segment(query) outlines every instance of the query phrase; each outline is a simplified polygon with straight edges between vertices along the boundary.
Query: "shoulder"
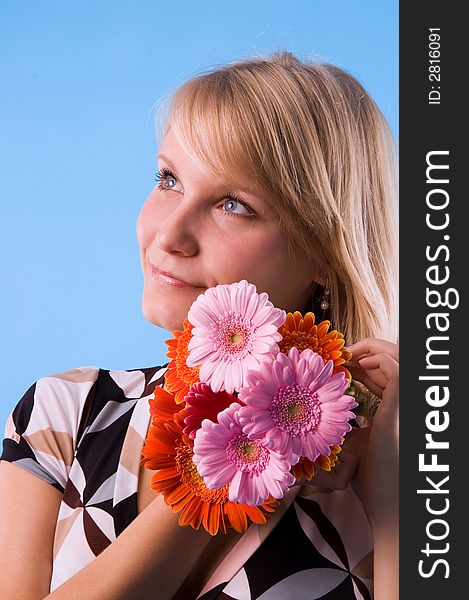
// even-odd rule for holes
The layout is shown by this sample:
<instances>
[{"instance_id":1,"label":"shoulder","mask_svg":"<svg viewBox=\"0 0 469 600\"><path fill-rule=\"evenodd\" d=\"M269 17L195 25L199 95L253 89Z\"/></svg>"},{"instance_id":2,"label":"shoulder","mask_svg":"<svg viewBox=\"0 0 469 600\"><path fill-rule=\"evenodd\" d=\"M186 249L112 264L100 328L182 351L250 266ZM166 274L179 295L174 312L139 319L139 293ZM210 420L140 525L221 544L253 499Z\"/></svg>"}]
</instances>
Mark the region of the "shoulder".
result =
<instances>
[{"instance_id":1,"label":"shoulder","mask_svg":"<svg viewBox=\"0 0 469 600\"><path fill-rule=\"evenodd\" d=\"M59 432L72 432L77 418L89 394L99 375L99 368L95 366L82 366L43 376L36 380L26 391L14 407L6 424L5 431L6 437L11 437L12 429L19 435L36 430L50 428Z\"/></svg>"},{"instance_id":2,"label":"shoulder","mask_svg":"<svg viewBox=\"0 0 469 600\"><path fill-rule=\"evenodd\" d=\"M88 410L97 398L111 399L117 394L129 397L139 398L148 393L150 389L162 383L166 365L124 370L104 369L94 365L87 365L72 368L43 376L33 382L13 407L5 424L4 437L19 442L22 436L35 439L37 432L54 432L71 441L71 446L75 446L78 435L78 430L84 410Z\"/></svg>"},{"instance_id":3,"label":"shoulder","mask_svg":"<svg viewBox=\"0 0 469 600\"><path fill-rule=\"evenodd\" d=\"M83 366L40 377L27 389L11 411L5 424L3 450L0 460L13 462L52 484L63 493L76 445L77 433L83 409L92 389L96 382L99 374L99 368L95 366Z\"/></svg>"},{"instance_id":4,"label":"shoulder","mask_svg":"<svg viewBox=\"0 0 469 600\"><path fill-rule=\"evenodd\" d=\"M94 365L85 365L42 376L31 384L12 409L5 424L3 446L3 450L0 459L14 462L56 486L59 490L63 492L78 444L90 418L105 406L111 407L121 405L129 398L140 398L151 393L155 386L162 383L166 365L124 370L104 369Z\"/></svg>"}]
</instances>

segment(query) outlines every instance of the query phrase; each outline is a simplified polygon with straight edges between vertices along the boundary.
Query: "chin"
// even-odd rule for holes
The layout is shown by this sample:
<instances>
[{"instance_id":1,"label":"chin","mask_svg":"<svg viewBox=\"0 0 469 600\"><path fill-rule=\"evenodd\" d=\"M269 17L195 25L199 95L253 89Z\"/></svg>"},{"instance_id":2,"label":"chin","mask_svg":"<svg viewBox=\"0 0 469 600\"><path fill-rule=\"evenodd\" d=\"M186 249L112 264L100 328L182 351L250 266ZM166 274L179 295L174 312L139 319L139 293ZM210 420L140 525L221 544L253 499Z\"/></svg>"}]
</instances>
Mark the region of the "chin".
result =
<instances>
[{"instance_id":1,"label":"chin","mask_svg":"<svg viewBox=\"0 0 469 600\"><path fill-rule=\"evenodd\" d=\"M187 316L187 310L186 312L175 310L174 304L165 303L167 302L155 304L155 302L149 302L144 299L142 301L142 312L145 319L151 323L168 331L182 330L184 318Z\"/></svg>"}]
</instances>

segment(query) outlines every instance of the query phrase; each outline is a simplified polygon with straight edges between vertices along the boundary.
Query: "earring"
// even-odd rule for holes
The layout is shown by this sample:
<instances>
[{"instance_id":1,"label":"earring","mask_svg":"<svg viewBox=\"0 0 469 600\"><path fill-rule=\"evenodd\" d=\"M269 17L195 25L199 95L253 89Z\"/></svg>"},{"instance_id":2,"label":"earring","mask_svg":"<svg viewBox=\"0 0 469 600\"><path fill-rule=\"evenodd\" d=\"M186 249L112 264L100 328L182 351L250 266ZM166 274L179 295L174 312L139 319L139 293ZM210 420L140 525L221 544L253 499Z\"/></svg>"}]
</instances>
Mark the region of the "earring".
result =
<instances>
[{"instance_id":1,"label":"earring","mask_svg":"<svg viewBox=\"0 0 469 600\"><path fill-rule=\"evenodd\" d=\"M330 304L329 300L330 298L330 290L326 287L325 287L321 301L320 305L321 309L326 310L329 308Z\"/></svg>"}]
</instances>

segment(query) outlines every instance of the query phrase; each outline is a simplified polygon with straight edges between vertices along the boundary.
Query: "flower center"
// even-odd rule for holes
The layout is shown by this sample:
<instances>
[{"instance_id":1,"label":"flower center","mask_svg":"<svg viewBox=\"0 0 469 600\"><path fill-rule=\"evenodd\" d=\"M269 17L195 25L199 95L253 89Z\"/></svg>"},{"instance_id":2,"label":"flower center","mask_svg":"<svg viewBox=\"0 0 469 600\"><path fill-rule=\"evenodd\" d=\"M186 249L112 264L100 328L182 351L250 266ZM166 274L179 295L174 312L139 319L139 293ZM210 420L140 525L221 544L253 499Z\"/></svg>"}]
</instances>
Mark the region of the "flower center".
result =
<instances>
[{"instance_id":1,"label":"flower center","mask_svg":"<svg viewBox=\"0 0 469 600\"><path fill-rule=\"evenodd\" d=\"M227 447L227 456L229 461L236 466L237 470L254 474L258 473L266 468L270 460L270 452L258 441L249 439L246 434L242 433L232 437L229 441Z\"/></svg>"},{"instance_id":2,"label":"flower center","mask_svg":"<svg viewBox=\"0 0 469 600\"><path fill-rule=\"evenodd\" d=\"M181 442L176 449L175 465L178 472L180 474L182 483L186 485L192 493L201 498L203 502L224 503L228 501L228 484L216 490L211 490L207 488L201 475L198 473L197 468L192 459L193 452L185 443Z\"/></svg>"},{"instance_id":3,"label":"flower center","mask_svg":"<svg viewBox=\"0 0 469 600\"><path fill-rule=\"evenodd\" d=\"M224 361L232 362L236 360L242 359L252 351L252 344L256 328L252 324L250 319L245 318L240 314L232 311L226 314L220 315L216 323L211 324L210 338L214 348L219 354Z\"/></svg>"},{"instance_id":4,"label":"flower center","mask_svg":"<svg viewBox=\"0 0 469 600\"><path fill-rule=\"evenodd\" d=\"M271 418L276 426L283 431L287 432L291 435L302 435L314 429L318 424L320 420L321 412L320 404L316 393L313 393L308 389L302 387L297 384L293 384L282 388L274 395L270 409Z\"/></svg>"},{"instance_id":5,"label":"flower center","mask_svg":"<svg viewBox=\"0 0 469 600\"><path fill-rule=\"evenodd\" d=\"M304 407L302 404L293 402L287 406L288 415L291 417L292 420L299 420L304 413Z\"/></svg>"},{"instance_id":6,"label":"flower center","mask_svg":"<svg viewBox=\"0 0 469 600\"><path fill-rule=\"evenodd\" d=\"M235 346L239 345L240 344L244 341L242 332L235 332L231 334L231 343Z\"/></svg>"}]
</instances>

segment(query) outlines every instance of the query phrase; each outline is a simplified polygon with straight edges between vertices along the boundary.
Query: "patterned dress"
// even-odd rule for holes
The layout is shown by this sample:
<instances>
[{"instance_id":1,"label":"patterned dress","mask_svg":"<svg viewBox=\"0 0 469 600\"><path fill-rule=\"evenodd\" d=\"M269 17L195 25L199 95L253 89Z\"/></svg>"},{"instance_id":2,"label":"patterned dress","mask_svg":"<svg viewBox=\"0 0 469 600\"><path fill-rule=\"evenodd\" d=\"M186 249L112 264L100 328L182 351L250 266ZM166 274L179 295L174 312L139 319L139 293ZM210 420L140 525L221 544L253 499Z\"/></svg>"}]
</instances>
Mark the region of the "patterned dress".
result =
<instances>
[{"instance_id":1,"label":"patterned dress","mask_svg":"<svg viewBox=\"0 0 469 600\"><path fill-rule=\"evenodd\" d=\"M55 532L51 592L94 559L137 517L137 494L140 454L150 421L149 401L156 385L163 386L165 365L138 369L112 371L92 366L84 366L40 378L28 389L13 409L6 423L1 460L13 462L51 484L63 494ZM367 600L373 597L372 569L373 559L371 530L361 503L350 486L343 490L313 492L311 486L298 486L289 490L265 525L252 524L217 568L197 596L197 600L313 600Z\"/></svg>"}]
</instances>

